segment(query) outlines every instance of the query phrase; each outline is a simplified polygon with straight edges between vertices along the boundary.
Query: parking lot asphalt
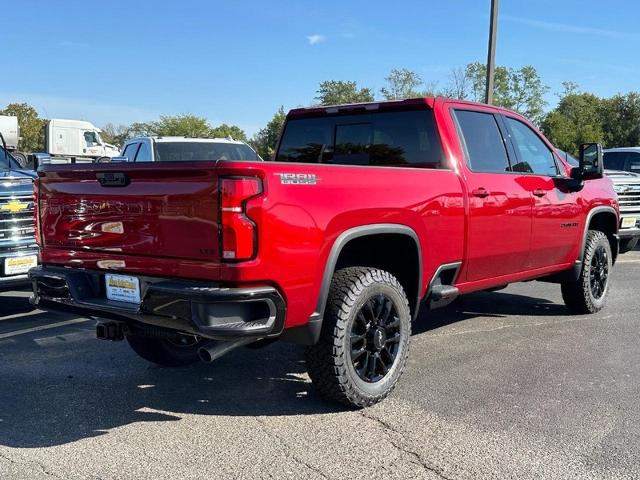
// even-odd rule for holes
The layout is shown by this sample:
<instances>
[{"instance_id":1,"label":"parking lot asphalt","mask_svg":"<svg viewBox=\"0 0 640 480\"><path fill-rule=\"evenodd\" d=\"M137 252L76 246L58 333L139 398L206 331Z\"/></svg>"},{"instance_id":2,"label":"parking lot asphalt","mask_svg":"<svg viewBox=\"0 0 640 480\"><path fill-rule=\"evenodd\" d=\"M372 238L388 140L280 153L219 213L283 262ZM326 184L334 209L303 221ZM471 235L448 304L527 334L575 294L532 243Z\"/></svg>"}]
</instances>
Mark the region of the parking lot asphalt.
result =
<instances>
[{"instance_id":1,"label":"parking lot asphalt","mask_svg":"<svg viewBox=\"0 0 640 480\"><path fill-rule=\"evenodd\" d=\"M369 409L354 411L322 401L306 376L302 348L279 342L259 350L239 349L212 364L176 369L158 368L137 357L124 342L113 343L94 340L94 322L30 309L26 291L3 293L0 297L0 479L103 478L189 479L194 478L388 478L455 479L502 478L640 478L640 321L638 297L640 282L640 250L624 255L615 268L608 305L601 313L590 316L571 316L562 304L559 286L537 282L515 284L500 292L471 294L444 309L421 313L413 335L409 363L399 386L387 400Z\"/></svg>"}]
</instances>

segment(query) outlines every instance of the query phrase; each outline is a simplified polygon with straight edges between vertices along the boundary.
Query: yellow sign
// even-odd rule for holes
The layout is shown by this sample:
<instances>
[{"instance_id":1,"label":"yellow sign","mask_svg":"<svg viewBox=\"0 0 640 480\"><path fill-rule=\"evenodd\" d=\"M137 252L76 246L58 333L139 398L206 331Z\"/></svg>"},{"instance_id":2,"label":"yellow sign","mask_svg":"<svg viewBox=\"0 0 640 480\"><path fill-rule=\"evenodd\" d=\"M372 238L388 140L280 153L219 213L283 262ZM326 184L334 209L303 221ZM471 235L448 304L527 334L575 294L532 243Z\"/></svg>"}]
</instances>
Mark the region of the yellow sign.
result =
<instances>
[{"instance_id":1,"label":"yellow sign","mask_svg":"<svg viewBox=\"0 0 640 480\"><path fill-rule=\"evenodd\" d=\"M129 290L133 290L136 289L136 285L132 282L128 280L124 279L116 278L111 277L110 279L109 277L108 285L111 287L121 288Z\"/></svg>"},{"instance_id":2,"label":"yellow sign","mask_svg":"<svg viewBox=\"0 0 640 480\"><path fill-rule=\"evenodd\" d=\"M12 201L8 203L1 206L0 205L0 210L5 211L7 211L13 213L17 213L27 209L29 204L27 203L22 202L18 201Z\"/></svg>"}]
</instances>

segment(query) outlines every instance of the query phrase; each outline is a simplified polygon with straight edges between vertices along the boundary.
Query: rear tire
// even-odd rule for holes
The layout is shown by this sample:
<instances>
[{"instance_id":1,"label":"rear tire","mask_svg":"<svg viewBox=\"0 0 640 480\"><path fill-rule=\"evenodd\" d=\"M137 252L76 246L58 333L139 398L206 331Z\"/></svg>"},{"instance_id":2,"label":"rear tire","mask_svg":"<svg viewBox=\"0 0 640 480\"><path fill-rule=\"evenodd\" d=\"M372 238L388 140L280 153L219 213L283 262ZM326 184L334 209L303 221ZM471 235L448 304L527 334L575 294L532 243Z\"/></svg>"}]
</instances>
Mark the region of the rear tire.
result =
<instances>
[{"instance_id":1,"label":"rear tire","mask_svg":"<svg viewBox=\"0 0 640 480\"><path fill-rule=\"evenodd\" d=\"M26 169L31 169L32 167L29 162L26 155L21 152L17 151L12 151L14 152L10 152L10 153L15 159L21 167L21 168Z\"/></svg>"},{"instance_id":2,"label":"rear tire","mask_svg":"<svg viewBox=\"0 0 640 480\"><path fill-rule=\"evenodd\" d=\"M620 241L619 249L619 253L621 254L626 253L634 249L636 246L638 242L638 237L633 238L625 239L624 239Z\"/></svg>"},{"instance_id":3,"label":"rear tire","mask_svg":"<svg viewBox=\"0 0 640 480\"><path fill-rule=\"evenodd\" d=\"M384 399L395 387L405 366L408 353L411 330L411 315L407 298L402 287L395 277L388 272L373 268L351 267L337 271L333 276L322 326L319 342L307 350L306 357L308 371L314 385L323 397L357 408L367 407Z\"/></svg>"},{"instance_id":4,"label":"rear tire","mask_svg":"<svg viewBox=\"0 0 640 480\"><path fill-rule=\"evenodd\" d=\"M604 307L609 285L609 279L612 267L612 253L610 244L606 235L602 231L589 230L587 235L581 270L578 280L574 282L566 282L561 285L562 295L565 304L573 313L582 314L596 313Z\"/></svg>"},{"instance_id":5,"label":"rear tire","mask_svg":"<svg viewBox=\"0 0 640 480\"><path fill-rule=\"evenodd\" d=\"M198 349L204 342L192 336L186 336L180 337L180 341L168 340L135 335L127 335L126 339L131 347L139 356L148 361L164 367L173 367L186 366L194 363L199 360ZM182 340L186 343L181 345Z\"/></svg>"}]
</instances>

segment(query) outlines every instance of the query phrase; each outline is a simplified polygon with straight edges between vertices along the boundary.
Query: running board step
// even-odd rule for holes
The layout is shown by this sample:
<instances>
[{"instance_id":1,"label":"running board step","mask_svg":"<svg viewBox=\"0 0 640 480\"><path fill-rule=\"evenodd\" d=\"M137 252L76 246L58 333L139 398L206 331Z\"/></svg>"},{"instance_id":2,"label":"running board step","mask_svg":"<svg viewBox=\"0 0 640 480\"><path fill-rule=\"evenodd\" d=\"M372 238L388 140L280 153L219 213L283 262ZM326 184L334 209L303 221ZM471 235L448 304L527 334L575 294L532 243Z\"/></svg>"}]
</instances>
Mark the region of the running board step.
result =
<instances>
[{"instance_id":1,"label":"running board step","mask_svg":"<svg viewBox=\"0 0 640 480\"><path fill-rule=\"evenodd\" d=\"M458 297L460 293L458 288L450 285L434 285L432 289L430 297L430 304L431 308L437 308L445 306L451 303Z\"/></svg>"}]
</instances>

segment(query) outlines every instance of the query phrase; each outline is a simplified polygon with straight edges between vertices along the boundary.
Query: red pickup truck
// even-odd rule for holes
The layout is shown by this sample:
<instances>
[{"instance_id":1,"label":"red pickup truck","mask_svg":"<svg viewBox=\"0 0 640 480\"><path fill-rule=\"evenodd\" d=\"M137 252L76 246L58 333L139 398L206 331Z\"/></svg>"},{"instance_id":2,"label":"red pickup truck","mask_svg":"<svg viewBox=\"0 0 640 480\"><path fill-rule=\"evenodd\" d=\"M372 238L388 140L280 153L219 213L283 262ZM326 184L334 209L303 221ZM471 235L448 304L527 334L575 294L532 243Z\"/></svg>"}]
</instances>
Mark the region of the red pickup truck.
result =
<instances>
[{"instance_id":1,"label":"red pickup truck","mask_svg":"<svg viewBox=\"0 0 640 480\"><path fill-rule=\"evenodd\" d=\"M289 112L273 162L185 162L44 166L35 187L42 266L32 269L33 303L43 308L72 311L97 319L98 338L127 341L136 353L154 363L173 366L211 360L236 347L252 343L258 346L277 339L308 345L307 364L311 379L323 396L360 408L384 399L397 383L406 362L412 324L421 305L432 308L448 304L459 295L532 279L560 283L567 308L576 313L593 313L603 308L618 250L618 205L611 181L602 176L602 150L596 143L582 146L579 168L570 168L529 121L514 112L469 102L430 98L401 101L297 109Z\"/></svg>"}]
</instances>

